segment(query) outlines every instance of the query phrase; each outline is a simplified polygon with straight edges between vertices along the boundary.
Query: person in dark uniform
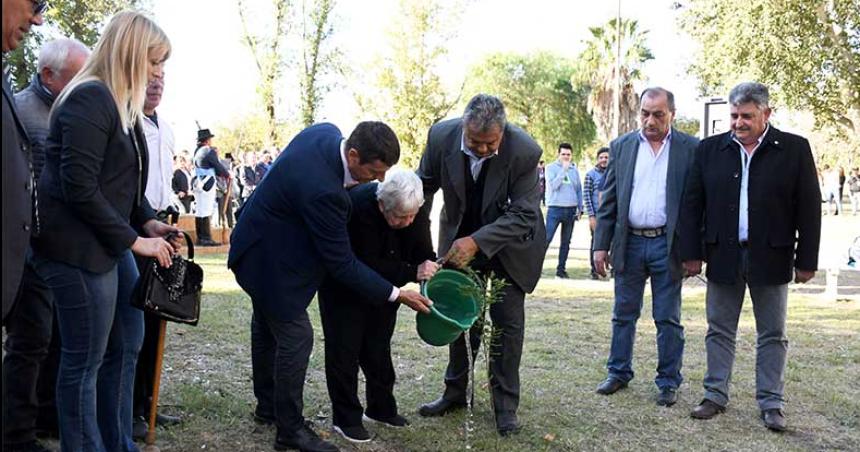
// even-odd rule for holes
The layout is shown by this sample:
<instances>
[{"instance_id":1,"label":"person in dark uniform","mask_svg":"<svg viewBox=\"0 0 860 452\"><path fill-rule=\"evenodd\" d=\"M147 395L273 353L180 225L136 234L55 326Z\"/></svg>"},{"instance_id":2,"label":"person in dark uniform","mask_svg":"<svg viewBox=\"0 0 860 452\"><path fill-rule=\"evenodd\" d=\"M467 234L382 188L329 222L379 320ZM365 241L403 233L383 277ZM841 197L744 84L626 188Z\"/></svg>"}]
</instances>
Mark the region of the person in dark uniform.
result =
<instances>
[{"instance_id":1,"label":"person in dark uniform","mask_svg":"<svg viewBox=\"0 0 860 452\"><path fill-rule=\"evenodd\" d=\"M211 218L217 206L216 195L216 177L222 177L232 183L231 173L221 162L217 154L217 149L211 146L211 139L215 136L207 129L200 129L197 135L197 148L194 155L195 173L194 195L197 202L195 214L195 224L197 235L197 244L201 246L217 246L221 244L214 241L211 235Z\"/></svg>"},{"instance_id":2,"label":"person in dark uniform","mask_svg":"<svg viewBox=\"0 0 860 452\"><path fill-rule=\"evenodd\" d=\"M374 303L350 288L349 284L342 284L329 276L319 290L320 310L325 338L326 381L332 404L334 430L351 442L367 442L371 437L362 424L362 419L398 427L405 427L409 422L399 414L394 394L395 373L391 359L391 338L394 331L399 303ZM389 173L381 184L371 183L352 188L349 192L353 207L348 227L351 245L356 257L397 287L429 278L438 270L429 233L429 221L414 221L424 200L421 180L411 171L398 170ZM367 409L363 408L358 397L358 371L360 366L366 378Z\"/></svg>"}]
</instances>

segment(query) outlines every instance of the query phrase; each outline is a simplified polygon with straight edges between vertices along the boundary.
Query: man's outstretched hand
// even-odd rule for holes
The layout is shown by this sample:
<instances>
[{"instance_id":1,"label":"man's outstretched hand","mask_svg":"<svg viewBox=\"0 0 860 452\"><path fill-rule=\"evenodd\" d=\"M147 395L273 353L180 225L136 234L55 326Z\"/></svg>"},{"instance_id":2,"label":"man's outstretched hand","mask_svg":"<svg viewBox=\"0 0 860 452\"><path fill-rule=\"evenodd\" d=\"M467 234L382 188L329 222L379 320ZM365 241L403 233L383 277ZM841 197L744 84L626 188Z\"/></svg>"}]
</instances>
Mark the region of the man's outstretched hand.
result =
<instances>
[{"instance_id":1,"label":"man's outstretched hand","mask_svg":"<svg viewBox=\"0 0 860 452\"><path fill-rule=\"evenodd\" d=\"M423 296L418 292L410 290L400 290L400 294L396 301L406 305L415 311L427 314L430 312L429 307L433 304L431 300Z\"/></svg>"}]
</instances>

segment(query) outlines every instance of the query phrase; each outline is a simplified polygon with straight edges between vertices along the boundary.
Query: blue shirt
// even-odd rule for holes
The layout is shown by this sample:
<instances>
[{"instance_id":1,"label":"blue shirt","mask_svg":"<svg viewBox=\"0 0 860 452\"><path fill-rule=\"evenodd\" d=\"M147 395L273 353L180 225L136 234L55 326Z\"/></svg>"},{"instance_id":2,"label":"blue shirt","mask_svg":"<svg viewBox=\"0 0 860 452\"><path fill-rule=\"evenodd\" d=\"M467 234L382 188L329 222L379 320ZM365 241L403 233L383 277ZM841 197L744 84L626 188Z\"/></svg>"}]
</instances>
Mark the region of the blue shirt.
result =
<instances>
[{"instance_id":1,"label":"blue shirt","mask_svg":"<svg viewBox=\"0 0 860 452\"><path fill-rule=\"evenodd\" d=\"M556 161L546 166L546 205L550 207L577 207L581 213L583 206L582 191L579 173L575 164L571 163L568 167L567 171L563 171L561 162Z\"/></svg>"}]
</instances>

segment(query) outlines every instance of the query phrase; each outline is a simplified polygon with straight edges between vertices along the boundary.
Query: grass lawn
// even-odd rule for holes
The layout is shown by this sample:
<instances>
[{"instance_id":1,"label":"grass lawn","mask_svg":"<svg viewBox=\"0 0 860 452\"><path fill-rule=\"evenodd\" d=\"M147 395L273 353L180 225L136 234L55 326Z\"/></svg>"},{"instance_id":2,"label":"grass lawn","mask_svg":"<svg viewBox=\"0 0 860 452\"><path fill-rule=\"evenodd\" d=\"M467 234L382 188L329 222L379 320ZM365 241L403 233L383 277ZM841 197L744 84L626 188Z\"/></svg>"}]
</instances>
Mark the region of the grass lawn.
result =
<instances>
[{"instance_id":1,"label":"grass lawn","mask_svg":"<svg viewBox=\"0 0 860 452\"><path fill-rule=\"evenodd\" d=\"M860 305L857 301L825 302L815 296L792 293L788 315L790 348L786 381L788 432L775 435L762 427L754 398L755 330L749 300L745 306L740 325L731 402L726 413L709 422L690 419L689 410L701 399L706 325L702 286L693 281L684 287L683 321L687 341L679 403L671 408L656 407L653 379L656 366L655 329L650 317L650 299L646 299L635 350L635 377L629 388L607 398L593 391L605 375L604 366L609 347L612 292L611 282L551 279L555 249L551 249L538 290L527 298L526 340L521 369L522 397L519 413L524 430L514 438L500 439L495 432L486 384L480 378L476 389L475 430L471 437L472 450L824 450L857 450L860 444ZM202 317L199 327L169 325L161 401L164 412L183 415L183 425L158 432L161 450L270 451L275 428L256 426L250 417L255 403L252 391L249 336L250 302L225 267L223 254L199 258L207 273ZM393 341L394 363L399 376L396 391L401 412L412 420L412 427L400 430L368 425L376 440L357 447L337 437L332 440L345 450L380 451L421 451L464 450L467 444L463 435L464 414L453 414L443 418L421 419L415 411L420 404L440 396L447 349L424 345L415 332L414 313L403 307ZM323 369L323 338L316 304L310 307L316 341L305 388L305 415L314 421L322 436L330 436L330 408ZM578 250L571 258L568 271L577 279L588 274L585 253ZM477 373L484 375L483 361L479 361Z\"/></svg>"}]
</instances>

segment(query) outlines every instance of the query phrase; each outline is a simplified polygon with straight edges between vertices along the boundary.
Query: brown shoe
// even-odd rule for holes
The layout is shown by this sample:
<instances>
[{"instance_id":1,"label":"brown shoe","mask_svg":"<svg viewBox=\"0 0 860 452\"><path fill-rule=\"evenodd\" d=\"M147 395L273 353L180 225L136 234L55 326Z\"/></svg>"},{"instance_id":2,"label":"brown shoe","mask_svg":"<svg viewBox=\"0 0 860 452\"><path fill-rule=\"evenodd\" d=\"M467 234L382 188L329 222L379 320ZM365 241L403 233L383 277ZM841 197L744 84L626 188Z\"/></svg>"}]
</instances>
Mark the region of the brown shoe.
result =
<instances>
[{"instance_id":1,"label":"brown shoe","mask_svg":"<svg viewBox=\"0 0 860 452\"><path fill-rule=\"evenodd\" d=\"M707 420L712 418L716 416L716 415L725 411L725 407L718 404L708 399L704 399L699 405L692 410L690 414L692 418L701 419Z\"/></svg>"},{"instance_id":2,"label":"brown shoe","mask_svg":"<svg viewBox=\"0 0 860 452\"><path fill-rule=\"evenodd\" d=\"M786 419L781 409L769 409L762 411L761 416L765 426L772 431L781 432L785 431L787 427Z\"/></svg>"}]
</instances>

